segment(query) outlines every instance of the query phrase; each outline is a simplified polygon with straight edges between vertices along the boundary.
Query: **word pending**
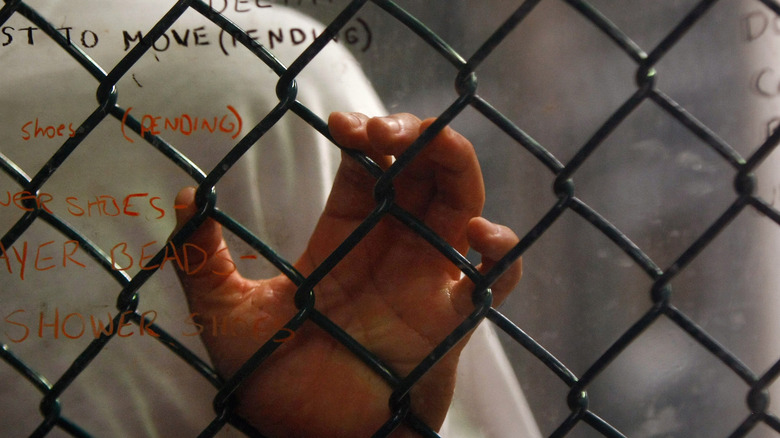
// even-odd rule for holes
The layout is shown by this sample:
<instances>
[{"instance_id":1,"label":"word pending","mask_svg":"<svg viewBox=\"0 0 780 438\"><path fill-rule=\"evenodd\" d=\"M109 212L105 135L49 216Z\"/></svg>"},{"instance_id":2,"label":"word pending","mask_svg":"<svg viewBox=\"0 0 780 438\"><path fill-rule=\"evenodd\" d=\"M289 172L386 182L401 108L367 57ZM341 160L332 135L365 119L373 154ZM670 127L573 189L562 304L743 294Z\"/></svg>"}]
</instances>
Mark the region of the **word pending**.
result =
<instances>
[{"instance_id":1,"label":"word pending","mask_svg":"<svg viewBox=\"0 0 780 438\"><path fill-rule=\"evenodd\" d=\"M233 140L238 137L243 127L243 119L232 105L226 105L227 110L226 114L210 117L194 117L185 113L173 118L146 114L142 115L140 133L142 137L147 134L160 135L164 131L180 133L187 136L199 131L211 134L218 132L229 134ZM125 129L128 118L133 108L128 106L123 116L121 128L122 134L127 141L134 143L133 139L129 137Z\"/></svg>"}]
</instances>

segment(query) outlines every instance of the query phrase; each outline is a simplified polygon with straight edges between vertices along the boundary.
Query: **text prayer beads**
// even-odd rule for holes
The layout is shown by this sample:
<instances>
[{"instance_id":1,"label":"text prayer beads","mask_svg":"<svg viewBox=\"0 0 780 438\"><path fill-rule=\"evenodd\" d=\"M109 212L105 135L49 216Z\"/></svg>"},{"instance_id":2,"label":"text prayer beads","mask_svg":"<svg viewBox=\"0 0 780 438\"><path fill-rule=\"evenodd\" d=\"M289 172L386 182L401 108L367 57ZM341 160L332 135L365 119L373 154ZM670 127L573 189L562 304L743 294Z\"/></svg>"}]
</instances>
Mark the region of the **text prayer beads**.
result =
<instances>
[{"instance_id":1,"label":"text prayer beads","mask_svg":"<svg viewBox=\"0 0 780 438\"><path fill-rule=\"evenodd\" d=\"M162 249L157 241L152 241L133 249L128 242L121 242L111 247L108 253L111 269L118 271L141 270L163 270L166 264L175 264L180 271L188 275L193 275L202 271L209 260L217 259L223 262L220 269L213 269L209 272L214 275L227 276L236 271L237 267L228 255L226 247L212 254L192 243L185 243L178 248L169 240ZM51 240L35 245L30 245L28 241L19 242L7 248L0 241L0 273L3 265L9 274L18 274L20 279L24 280L27 273L31 271L47 271L66 268L86 268L86 257L78 254L81 244L75 240L60 242ZM238 258L244 260L253 260L259 257L255 255L243 255ZM159 263L151 262L161 250L163 256Z\"/></svg>"}]
</instances>

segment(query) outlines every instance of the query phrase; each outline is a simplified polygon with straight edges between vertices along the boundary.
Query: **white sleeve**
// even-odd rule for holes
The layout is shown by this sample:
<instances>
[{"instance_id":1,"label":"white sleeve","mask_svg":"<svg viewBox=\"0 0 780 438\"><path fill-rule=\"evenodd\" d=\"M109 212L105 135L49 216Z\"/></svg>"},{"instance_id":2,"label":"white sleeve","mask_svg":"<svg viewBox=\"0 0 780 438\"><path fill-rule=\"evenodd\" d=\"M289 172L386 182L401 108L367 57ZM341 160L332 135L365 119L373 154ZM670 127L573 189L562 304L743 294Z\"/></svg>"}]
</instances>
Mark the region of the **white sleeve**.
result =
<instances>
[{"instance_id":1,"label":"white sleeve","mask_svg":"<svg viewBox=\"0 0 780 438\"><path fill-rule=\"evenodd\" d=\"M465 438L542 438L532 413L515 375L491 323L485 320L476 329L462 353L458 367L456 388L453 403L441 431L442 437Z\"/></svg>"}]
</instances>

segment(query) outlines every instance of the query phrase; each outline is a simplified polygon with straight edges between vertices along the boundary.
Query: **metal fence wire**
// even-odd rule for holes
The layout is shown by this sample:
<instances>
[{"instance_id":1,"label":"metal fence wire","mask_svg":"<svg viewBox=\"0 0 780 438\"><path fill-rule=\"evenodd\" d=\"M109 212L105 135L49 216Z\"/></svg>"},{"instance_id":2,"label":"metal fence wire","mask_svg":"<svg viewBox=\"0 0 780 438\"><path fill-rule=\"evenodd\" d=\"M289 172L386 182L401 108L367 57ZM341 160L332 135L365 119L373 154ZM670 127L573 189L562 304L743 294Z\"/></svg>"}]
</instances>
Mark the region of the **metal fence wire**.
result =
<instances>
[{"instance_id":1,"label":"metal fence wire","mask_svg":"<svg viewBox=\"0 0 780 438\"><path fill-rule=\"evenodd\" d=\"M510 34L522 25L541 0L518 1L515 11L472 53L459 53L418 19L390 0L352 0L290 66L282 65L269 50L202 0L180 0L114 65L96 65L78 45L22 0L6 0L0 12L0 25L16 14L22 15L71 55L96 80L99 105L40 169L24 169L0 153L0 167L18 186L14 190L40 194L49 180L100 124L115 118L147 140L150 154L158 154L186 171L197 186L198 213L171 241L180 246L205 218L213 218L269 260L300 287L296 302L300 310L284 330L295 330L305 322L314 323L349 348L393 388L393 400L402 400L422 376L465 334L486 318L532 355L569 388L566 403L571 411L550 435L560 437L583 425L607 437L625 436L589 404L588 390L593 381L656 321L666 319L697 342L744 383L744 393L733 395L746 400L748 412L735 430L723 431L723 436L748 436L757 428L767 426L780 434L780 417L770 412L768 389L780 371L780 361L758 374L675 305L674 279L739 216L752 209L780 226L780 212L767 200L756 195L757 180L754 171L774 151L780 139L780 129L770 133L763 144L753 146L751 155L745 157L658 87L656 66L716 4L715 0L698 1L656 46L643 49L588 1L568 0L562 2L595 26L635 65L635 91L565 163L478 94L477 69ZM436 121L392 167L384 172L360 154L352 154L377 177L378 208L367 220L366 227L386 215L392 215L417 232L475 282L473 314L466 320L406 377L393 374L313 306L312 288L361 238L353 235L311 277L305 278L241 224L217 208L214 188L230 167L285 114L292 112L325 136L329 136L326 123L296 100L296 77L360 10L370 3L384 11L386 19L399 21L456 69L456 75L441 80L455 82L456 97ZM552 188L557 199L534 226L518 234L522 239L490 272L484 274L413 217L392 204L392 182L442 128L460 116L467 107L475 110L516 142L554 175ZM140 121L127 114L115 86L152 47L153 43L187 10L200 14L227 32L277 74L278 104L208 173L203 172L164 140L143 129ZM733 181L733 202L670 264L661 266L607 219L577 196L577 171L590 159L608 137L642 104L659 108L711 149L732 171L722 176ZM645 312L603 352L580 376L517 325L491 306L490 285L517 259L527 252L566 211L575 213L608 239L644 271L653 286L647 292L652 300ZM75 436L89 436L89 432L67 417L61 401L73 383L116 338L113 333L93 339L61 377L51 382L51 376L42 375L8 344L0 349L3 366L11 367L41 392L40 411L43 418L31 436L44 436L55 430ZM44 222L74 241L123 287L116 299L117 319L128 314L136 325L145 318L138 305L145 298L141 287L159 272L154 268L142 270L132 276L114 269L105 249L94 245L81 230L35 203L34 195L27 202L28 211L2 235L2 247L8 249L31 232L33 224ZM219 390L213 402L216 414L201 436L213 436L229 423L250 436L262 436L233 413L230 399L248 374L262 365L280 344L270 338L231 380L223 382L209 365L156 322L144 322L159 335L157 339ZM439 436L399 402L393 405L397 411L375 435L384 437L404 421L424 436ZM780 4L770 0L756 1L780 16ZM165 254L161 249L146 266L159 265Z\"/></svg>"}]
</instances>

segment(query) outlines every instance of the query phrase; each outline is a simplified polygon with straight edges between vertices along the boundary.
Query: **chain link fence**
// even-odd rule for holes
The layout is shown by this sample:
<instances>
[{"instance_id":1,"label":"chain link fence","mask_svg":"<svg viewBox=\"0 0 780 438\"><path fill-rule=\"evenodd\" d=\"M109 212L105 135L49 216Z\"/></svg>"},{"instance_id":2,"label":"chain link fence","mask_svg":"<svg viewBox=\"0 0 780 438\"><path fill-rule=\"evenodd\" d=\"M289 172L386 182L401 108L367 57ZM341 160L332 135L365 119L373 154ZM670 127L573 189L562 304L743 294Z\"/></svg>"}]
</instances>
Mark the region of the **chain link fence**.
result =
<instances>
[{"instance_id":1,"label":"chain link fence","mask_svg":"<svg viewBox=\"0 0 780 438\"><path fill-rule=\"evenodd\" d=\"M589 389L627 349L641 340L650 327L662 320L693 340L742 382L742 391L732 395L746 404L744 413L732 430L722 430L722 436L738 437L780 432L780 418L770 410L769 389L780 371L780 359L766 369L754 370L677 305L674 283L714 241L745 214L757 213L780 226L780 213L771 199L757 195L757 171L776 149L780 134L770 122L763 143L734 146L721 137L718 126L708 126L664 91L659 83L664 71L659 65L713 9L728 1L700 1L684 6L685 13L675 18L667 33L654 45L642 47L590 1L512 1L512 10L473 51L459 51L395 1L352 1L342 7L295 61L285 66L273 55L272 43L262 44L219 12L220 6L197 0L178 2L140 38L126 37L127 51L115 65L97 65L84 50L95 42L87 34L75 39L23 1L7 0L0 11L0 24L19 14L54 41L97 81L98 105L40 168L23 168L0 151L0 167L16 186L1 189L25 210L4 233L1 241L5 261L11 263L14 245L29 237L40 223L47 223L89 255L92 261L123 287L116 299L113 324L120 326L128 321L159 334L157 340L217 389L213 402L216 414L201 436L214 436L229 424L250 436L262 436L233 413L230 400L245 378L275 352L280 343L271 338L230 381L223 381L205 360L138 306L144 299L144 285L160 274L158 267L167 255L165 248L148 258L147 267L132 275L114 268L111 253L88 238L89 231L71 225L62 217L48 210L41 198L49 181L93 131L114 120L147 141L150 154L157 154L185 171L197 186L199 213L170 240L179 247L206 218L214 218L302 288L295 299L300 311L277 336L283 338L306 322L316 324L342 343L393 387L396 413L375 435L384 437L405 421L423 436L439 436L405 408L403 398L448 349L485 318L501 331L509 350L521 350L566 386L567 416L545 424L548 436L630 436L606 419L611 416L590 400ZM404 26L451 68L452 74L437 80L455 85L456 94L434 123L386 173L358 154L352 155L377 178L378 205L392 205L391 183L442 128L465 117L479 117L512 140L518 153L544 167L551 177L555 200L544 207L544 215L529 227L515 230L522 240L489 272L481 275L472 263L400 208L377 208L364 227L390 214L424 237L478 285L474 293L475 311L408 376L397 376L313 306L310 290L359 242L359 235L345 242L314 275L304 278L268 245L231 216L216 208L216 186L231 167L286 114L300 118L325 137L329 136L325 122L296 99L296 78L335 37L346 43L351 36L346 31L361 11L371 7L383 20ZM201 14L229 35L238 49L250 51L278 76L276 106L207 173L131 114L116 86L186 12ZM480 93L481 69L513 33L520 32L537 8L558 2L588 22L620 52L635 74L633 91L568 158L553 154L553 148L529 134L523 124L504 114ZM529 252L566 213L579 216L643 273L650 302L622 333L609 333L609 346L576 375L569 364L552 354L544 341L534 339L522 325L490 306L490 287L512 262ZM641 107L649 106L668 114L679 129L716 156L725 170L720 176L733 186L729 204L669 261L661 262L609 220L609 216L578 196L578 173L595 159L612 134ZM117 342L117 331L92 340L59 377L44 375L9 343L0 350L3 366L15 369L18 379L25 379L41 392L40 407L42 418L32 437L62 432L74 436L90 436L90 432L68 417L65 399L72 384ZM770 0L753 2L762 12L764 30L776 32L780 5ZM775 71L764 68L754 78L757 92L775 93L770 81ZM358 52L371 44L369 37L350 47ZM447 9L445 1L425 8ZM741 291L736 288L728 291L738 301ZM753 22L747 38L761 27ZM471 139L480 151L480 137ZM560 269L579 269L561 264ZM27 193L14 199L12 193ZM621 312L604 307L604 312Z\"/></svg>"}]
</instances>

